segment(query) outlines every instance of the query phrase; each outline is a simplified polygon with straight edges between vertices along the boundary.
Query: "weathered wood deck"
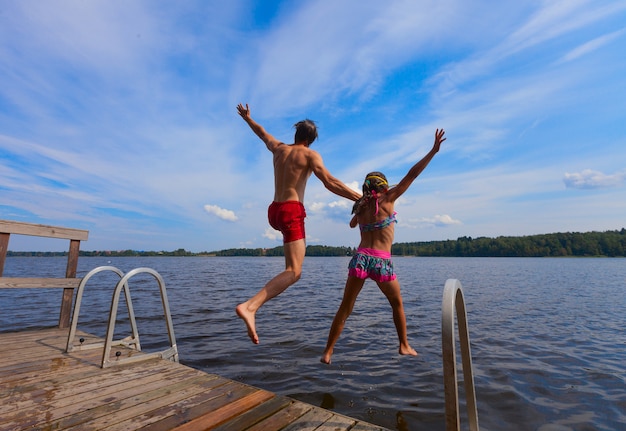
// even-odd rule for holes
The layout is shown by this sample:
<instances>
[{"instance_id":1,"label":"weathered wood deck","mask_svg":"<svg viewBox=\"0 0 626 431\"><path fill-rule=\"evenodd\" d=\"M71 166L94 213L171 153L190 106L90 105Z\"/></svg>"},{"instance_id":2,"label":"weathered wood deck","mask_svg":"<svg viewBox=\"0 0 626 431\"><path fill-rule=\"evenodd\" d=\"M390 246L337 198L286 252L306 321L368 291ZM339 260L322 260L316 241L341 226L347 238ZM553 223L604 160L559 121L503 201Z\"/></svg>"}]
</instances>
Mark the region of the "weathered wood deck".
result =
<instances>
[{"instance_id":1,"label":"weathered wood deck","mask_svg":"<svg viewBox=\"0 0 626 431\"><path fill-rule=\"evenodd\" d=\"M0 334L0 431L11 430L176 430L183 431L215 429L236 431L243 430L337 430L374 431L382 428L257 388L193 369L164 359L149 359L137 362L128 361L101 369L103 349L81 349L66 353L74 291L82 280L76 277L80 243L88 238L88 231L5 220L0 220L0 289L18 289L61 288L63 292L58 328ZM65 239L70 241L65 277L25 278L2 277L11 234ZM135 350L117 346L108 359L115 361L115 353L120 352L120 358L144 354ZM102 341L81 332L87 346ZM20 304L2 304L1 312L9 312Z\"/></svg>"},{"instance_id":2,"label":"weathered wood deck","mask_svg":"<svg viewBox=\"0 0 626 431\"><path fill-rule=\"evenodd\" d=\"M301 402L212 374L208 374L174 362L158 359L127 363L104 369L100 367L102 348L65 353L68 329L53 328L42 330L0 334L0 430L139 430L264 430L336 430L371 431L384 429ZM89 342L95 341L88 334L81 334Z\"/></svg>"}]
</instances>

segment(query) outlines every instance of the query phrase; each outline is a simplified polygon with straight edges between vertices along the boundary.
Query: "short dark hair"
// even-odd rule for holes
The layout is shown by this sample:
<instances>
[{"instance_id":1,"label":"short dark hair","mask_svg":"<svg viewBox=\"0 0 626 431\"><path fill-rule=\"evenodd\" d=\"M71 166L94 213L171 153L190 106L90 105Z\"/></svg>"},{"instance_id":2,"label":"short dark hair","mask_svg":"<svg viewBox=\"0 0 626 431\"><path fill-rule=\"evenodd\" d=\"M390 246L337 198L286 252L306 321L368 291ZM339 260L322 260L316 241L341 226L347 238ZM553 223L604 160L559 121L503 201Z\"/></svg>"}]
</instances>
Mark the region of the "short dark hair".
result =
<instances>
[{"instance_id":1,"label":"short dark hair","mask_svg":"<svg viewBox=\"0 0 626 431\"><path fill-rule=\"evenodd\" d=\"M294 124L294 128L296 129L295 136L295 143L299 142L306 141L308 146L312 144L318 136L317 129L315 122L309 119L305 119Z\"/></svg>"}]
</instances>

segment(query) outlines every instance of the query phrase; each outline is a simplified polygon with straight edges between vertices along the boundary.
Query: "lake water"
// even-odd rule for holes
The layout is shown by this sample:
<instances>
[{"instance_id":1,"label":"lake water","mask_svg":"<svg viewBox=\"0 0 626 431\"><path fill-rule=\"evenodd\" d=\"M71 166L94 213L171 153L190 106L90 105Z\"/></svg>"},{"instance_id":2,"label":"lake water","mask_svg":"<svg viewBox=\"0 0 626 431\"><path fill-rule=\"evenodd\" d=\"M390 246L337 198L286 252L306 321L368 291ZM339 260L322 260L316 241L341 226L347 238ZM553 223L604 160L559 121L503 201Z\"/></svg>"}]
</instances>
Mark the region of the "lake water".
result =
<instances>
[{"instance_id":1,"label":"lake water","mask_svg":"<svg viewBox=\"0 0 626 431\"><path fill-rule=\"evenodd\" d=\"M283 258L220 258L200 257L112 258L80 257L79 276L100 265L113 265L125 272L137 267L151 267L165 279L181 363L397 430L444 430L444 407L441 350L441 305L444 282L451 277L461 281L467 306L480 428L484 430L534 430L545 431L626 429L626 259L513 258L428 258L396 257L394 261L404 297L410 343L419 353L419 357L400 357L390 307L374 283L368 280L337 344L331 366L319 363L331 322L341 299L349 258L337 257L306 257L302 279L259 311L256 324L262 344L254 345L248 339L243 322L234 314L234 307L256 292L268 279L283 269ZM60 291L10 290L0 290L0 331L56 325L58 318ZM142 345L147 352L165 346L167 340L156 282L149 277L138 276L129 282ZM104 337L112 292L117 276L97 275L86 288L78 328ZM66 258L13 258L6 259L4 276L64 276ZM128 336L128 324L117 324L117 332ZM462 397L463 425L468 426ZM117 316L126 315L122 307Z\"/></svg>"}]
</instances>

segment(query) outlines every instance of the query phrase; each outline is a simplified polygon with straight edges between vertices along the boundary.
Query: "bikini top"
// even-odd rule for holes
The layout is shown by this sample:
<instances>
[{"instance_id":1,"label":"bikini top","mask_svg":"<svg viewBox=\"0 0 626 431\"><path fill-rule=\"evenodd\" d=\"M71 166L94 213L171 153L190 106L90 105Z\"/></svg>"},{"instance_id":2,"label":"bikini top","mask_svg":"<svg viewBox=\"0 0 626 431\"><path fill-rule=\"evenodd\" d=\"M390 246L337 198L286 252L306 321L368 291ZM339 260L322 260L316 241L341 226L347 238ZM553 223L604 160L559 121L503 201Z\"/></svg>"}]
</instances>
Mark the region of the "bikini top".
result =
<instances>
[{"instance_id":1,"label":"bikini top","mask_svg":"<svg viewBox=\"0 0 626 431\"><path fill-rule=\"evenodd\" d=\"M384 229L393 223L397 223L396 214L398 213L394 211L393 214L379 221L373 223L367 224L359 224L360 231L362 232L378 230Z\"/></svg>"}]
</instances>

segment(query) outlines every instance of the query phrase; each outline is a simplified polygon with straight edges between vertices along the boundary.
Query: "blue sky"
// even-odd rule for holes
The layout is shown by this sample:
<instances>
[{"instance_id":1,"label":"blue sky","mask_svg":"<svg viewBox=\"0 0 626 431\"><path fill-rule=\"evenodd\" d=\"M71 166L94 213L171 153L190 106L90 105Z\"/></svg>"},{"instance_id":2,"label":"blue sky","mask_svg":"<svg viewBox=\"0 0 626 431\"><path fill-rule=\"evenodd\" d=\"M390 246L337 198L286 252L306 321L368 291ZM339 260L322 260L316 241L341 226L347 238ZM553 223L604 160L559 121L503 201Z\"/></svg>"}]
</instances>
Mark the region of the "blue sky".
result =
<instances>
[{"instance_id":1,"label":"blue sky","mask_svg":"<svg viewBox=\"0 0 626 431\"><path fill-rule=\"evenodd\" d=\"M90 230L84 250L173 250L181 248L196 252L242 247L272 247L281 244L280 234L267 225L266 210L273 196L272 155L235 112L237 103L249 103L252 117L283 142L293 142L293 123L306 117L317 121L320 139L313 144L334 176L357 189L368 171L382 170L394 184L431 148L435 128L445 128L447 138L437 156L396 205L399 220L395 242L455 239L461 236L513 236L572 231L613 230L626 227L626 0L558 0L511 2L468 0L424 0L180 1L154 1L0 0L0 218ZM312 176L306 192L307 244L357 246L358 232L348 227L351 203L330 193ZM15 236L8 245L11 250L65 250L66 244Z\"/></svg>"}]
</instances>

